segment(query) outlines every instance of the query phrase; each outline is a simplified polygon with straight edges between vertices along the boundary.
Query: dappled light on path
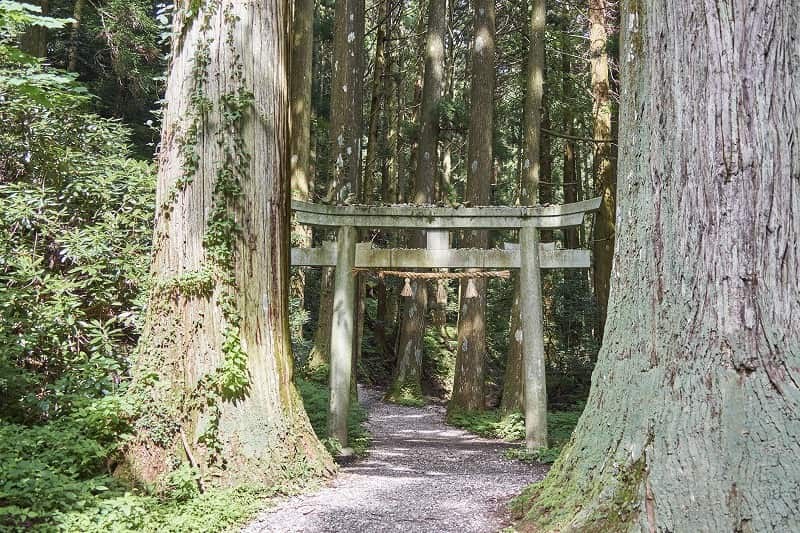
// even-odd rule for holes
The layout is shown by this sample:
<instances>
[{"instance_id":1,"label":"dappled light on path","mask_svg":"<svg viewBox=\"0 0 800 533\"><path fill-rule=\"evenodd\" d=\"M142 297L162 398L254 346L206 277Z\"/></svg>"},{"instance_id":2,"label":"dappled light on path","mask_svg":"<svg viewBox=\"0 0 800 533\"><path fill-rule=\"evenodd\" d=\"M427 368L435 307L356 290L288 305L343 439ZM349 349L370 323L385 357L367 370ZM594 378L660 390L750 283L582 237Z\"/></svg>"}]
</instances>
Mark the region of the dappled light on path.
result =
<instances>
[{"instance_id":1,"label":"dappled light on path","mask_svg":"<svg viewBox=\"0 0 800 533\"><path fill-rule=\"evenodd\" d=\"M383 532L387 531L480 533L501 530L506 522L505 503L526 485L541 478L547 469L542 465L528 465L504 458L502 453L512 445L498 441L480 438L444 424L444 408L440 406L416 408L385 404L379 400L381 394L367 389L360 396L369 413L368 427L374 438L367 457L341 469L341 473L331 485L312 495L291 498L274 510L265 514L244 530L248 533L265 532Z\"/></svg>"}]
</instances>

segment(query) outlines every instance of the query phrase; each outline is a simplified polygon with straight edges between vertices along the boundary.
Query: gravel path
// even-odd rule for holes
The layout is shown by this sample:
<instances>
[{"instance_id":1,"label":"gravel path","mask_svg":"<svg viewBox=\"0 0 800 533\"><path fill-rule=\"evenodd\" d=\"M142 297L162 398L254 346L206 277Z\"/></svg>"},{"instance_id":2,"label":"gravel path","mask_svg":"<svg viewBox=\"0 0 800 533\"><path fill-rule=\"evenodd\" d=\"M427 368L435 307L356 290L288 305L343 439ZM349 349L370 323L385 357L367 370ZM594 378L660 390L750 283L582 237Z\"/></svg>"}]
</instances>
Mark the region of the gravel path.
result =
<instances>
[{"instance_id":1,"label":"gravel path","mask_svg":"<svg viewBox=\"0 0 800 533\"><path fill-rule=\"evenodd\" d=\"M547 469L546 465L529 465L505 459L502 452L511 445L499 441L483 439L444 424L444 407L412 408L383 403L377 391L361 390L361 399L369 414L367 425L374 439L367 457L341 469L340 473L330 485L315 493L289 499L245 528L245 533L334 532L428 532L481 533L498 531L508 523L504 505L526 485L542 478Z\"/></svg>"}]
</instances>

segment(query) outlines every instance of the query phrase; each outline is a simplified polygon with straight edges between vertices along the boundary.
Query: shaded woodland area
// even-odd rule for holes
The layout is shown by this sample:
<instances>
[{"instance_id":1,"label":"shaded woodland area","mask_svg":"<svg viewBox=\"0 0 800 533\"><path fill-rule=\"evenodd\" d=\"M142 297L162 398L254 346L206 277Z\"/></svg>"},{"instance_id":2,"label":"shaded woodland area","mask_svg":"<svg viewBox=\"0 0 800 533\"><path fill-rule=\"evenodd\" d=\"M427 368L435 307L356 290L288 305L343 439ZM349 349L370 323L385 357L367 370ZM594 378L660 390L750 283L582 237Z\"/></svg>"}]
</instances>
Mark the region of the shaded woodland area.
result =
<instances>
[{"instance_id":1,"label":"shaded woodland area","mask_svg":"<svg viewBox=\"0 0 800 533\"><path fill-rule=\"evenodd\" d=\"M517 531L799 531L800 257L800 119L800 1L745 1L469 0L192 0L187 2L0 0L0 487L0 531L224 531L244 525L283 496L310 492L337 475L338 464L369 456L370 442L357 386L380 392L380 401L412 408L445 405L447 424L512 444L501 458L520 466L553 464L546 477L507 502ZM346 234L296 222L291 200L338 207L369 205L468 209L481 206L560 206L599 197L599 208L578 225L535 228L534 249L591 250L591 268L544 268L535 288L524 272L482 277L436 268L437 278L292 266L292 248L323 248ZM523 229L438 231L387 227L353 230L352 238L380 249L526 249ZM353 341L337 336L335 287L353 282ZM542 399L542 439L526 439L525 375ZM331 353L352 353L350 393L337 400ZM532 331L543 344L543 372L533 374L525 350ZM541 319L521 311L520 296L541 291ZM336 433L336 401L350 406Z\"/></svg>"}]
</instances>

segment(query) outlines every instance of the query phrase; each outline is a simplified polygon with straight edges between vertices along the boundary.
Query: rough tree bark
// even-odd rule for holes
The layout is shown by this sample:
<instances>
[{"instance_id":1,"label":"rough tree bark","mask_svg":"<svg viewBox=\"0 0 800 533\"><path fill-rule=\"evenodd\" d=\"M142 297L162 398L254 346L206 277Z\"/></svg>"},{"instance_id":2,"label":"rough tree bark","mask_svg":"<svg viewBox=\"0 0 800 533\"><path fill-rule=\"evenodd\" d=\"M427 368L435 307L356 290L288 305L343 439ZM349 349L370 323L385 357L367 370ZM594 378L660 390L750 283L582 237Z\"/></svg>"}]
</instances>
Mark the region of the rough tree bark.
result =
<instances>
[{"instance_id":1,"label":"rough tree bark","mask_svg":"<svg viewBox=\"0 0 800 533\"><path fill-rule=\"evenodd\" d=\"M244 3L227 0L210 0L201 3L183 4L177 11L160 151L152 272L154 281L134 370L132 393L141 403L135 438L126 449L130 475L142 482L159 485L178 462L193 465L209 484L274 483L291 470L287 465L303 465L311 472L327 469L330 459L314 435L292 381L292 360L288 327L289 224L288 141L289 132L287 3L275 0Z\"/></svg>"},{"instance_id":2,"label":"rough tree bark","mask_svg":"<svg viewBox=\"0 0 800 533\"><path fill-rule=\"evenodd\" d=\"M529 517L535 530L586 531L800 531L800 347L800 256L796 247L800 232L800 50L795 35L800 19L800 1L773 0L747 3L657 0L646 3L632 0L622 3L619 225L607 326L587 406L571 440L545 481L533 490Z\"/></svg>"},{"instance_id":3,"label":"rough tree bark","mask_svg":"<svg viewBox=\"0 0 800 533\"><path fill-rule=\"evenodd\" d=\"M420 129L413 201L417 204L431 204L438 173L439 111L443 91L446 20L446 0L429 0L428 23L422 98L420 113ZM402 399L409 396L421 397L421 369L428 298L428 286L426 280L416 280L412 282L413 297L404 298L396 369L389 395L389 399ZM426 233L420 230L411 237L411 245L415 248L426 248Z\"/></svg>"},{"instance_id":4,"label":"rough tree bark","mask_svg":"<svg viewBox=\"0 0 800 533\"><path fill-rule=\"evenodd\" d=\"M522 173L520 187L520 205L535 205L538 201L540 182L540 156L543 88L544 78L545 50L546 0L534 0L532 6L526 82L526 96L524 110L524 135ZM519 304L520 298L520 289L518 279L515 275L514 299L510 317L510 334L503 393L501 400L501 409L508 411L522 410L524 397L522 334Z\"/></svg>"},{"instance_id":5,"label":"rough tree bark","mask_svg":"<svg viewBox=\"0 0 800 533\"><path fill-rule=\"evenodd\" d=\"M594 261L592 272L594 292L598 308L598 338L602 339L607 312L610 280L614 251L616 200L616 172L612 150L612 104L610 92L609 65L607 46L608 40L608 20L613 6L606 0L589 0L591 86L593 101L593 139L608 141L594 144L593 172L595 193L602 197L601 208L595 216L592 248Z\"/></svg>"},{"instance_id":6,"label":"rough tree bark","mask_svg":"<svg viewBox=\"0 0 800 533\"><path fill-rule=\"evenodd\" d=\"M475 206L487 205L489 199L489 191L493 168L493 134L495 70L495 9L494 0L474 0L474 36L472 54L472 70L467 180L465 190L465 201ZM453 392L449 406L450 410L479 410L484 408L485 353L486 349L485 334L486 280L462 280L455 373ZM489 244L487 231L475 231L465 234L463 242L466 247L485 248ZM478 296L474 298L465 298L468 283L474 283Z\"/></svg>"}]
</instances>

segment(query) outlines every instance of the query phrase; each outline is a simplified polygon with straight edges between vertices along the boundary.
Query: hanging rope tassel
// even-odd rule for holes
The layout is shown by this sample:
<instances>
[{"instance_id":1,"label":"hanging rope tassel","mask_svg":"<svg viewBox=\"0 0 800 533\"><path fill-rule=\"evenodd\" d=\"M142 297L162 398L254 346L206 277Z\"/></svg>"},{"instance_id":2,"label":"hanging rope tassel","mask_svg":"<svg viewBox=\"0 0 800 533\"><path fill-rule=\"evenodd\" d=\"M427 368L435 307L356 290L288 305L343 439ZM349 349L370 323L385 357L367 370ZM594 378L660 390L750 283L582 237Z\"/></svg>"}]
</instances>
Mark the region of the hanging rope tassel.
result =
<instances>
[{"instance_id":1,"label":"hanging rope tassel","mask_svg":"<svg viewBox=\"0 0 800 533\"><path fill-rule=\"evenodd\" d=\"M468 281L466 290L465 294L465 298L468 299L476 298L478 295L476 287L474 278L469 278Z\"/></svg>"},{"instance_id":2,"label":"hanging rope tassel","mask_svg":"<svg viewBox=\"0 0 800 533\"><path fill-rule=\"evenodd\" d=\"M404 286L401 292L401 296L404 297L413 297L413 291L410 282L410 278L406 277Z\"/></svg>"}]
</instances>

